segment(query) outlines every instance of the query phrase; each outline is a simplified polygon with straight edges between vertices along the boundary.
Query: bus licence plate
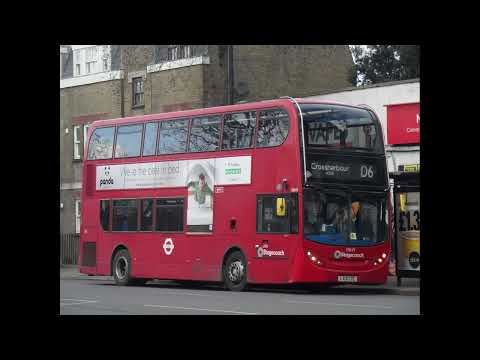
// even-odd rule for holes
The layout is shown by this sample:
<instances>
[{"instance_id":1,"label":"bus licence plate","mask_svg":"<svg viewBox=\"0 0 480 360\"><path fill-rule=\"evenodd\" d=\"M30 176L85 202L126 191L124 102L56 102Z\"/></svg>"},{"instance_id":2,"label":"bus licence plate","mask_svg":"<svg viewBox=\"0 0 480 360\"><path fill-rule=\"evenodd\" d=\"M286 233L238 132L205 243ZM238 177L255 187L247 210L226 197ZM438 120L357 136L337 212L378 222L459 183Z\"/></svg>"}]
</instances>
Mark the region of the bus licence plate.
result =
<instances>
[{"instance_id":1,"label":"bus licence plate","mask_svg":"<svg viewBox=\"0 0 480 360\"><path fill-rule=\"evenodd\" d=\"M337 279L338 282L358 282L358 277L356 276L338 276Z\"/></svg>"}]
</instances>

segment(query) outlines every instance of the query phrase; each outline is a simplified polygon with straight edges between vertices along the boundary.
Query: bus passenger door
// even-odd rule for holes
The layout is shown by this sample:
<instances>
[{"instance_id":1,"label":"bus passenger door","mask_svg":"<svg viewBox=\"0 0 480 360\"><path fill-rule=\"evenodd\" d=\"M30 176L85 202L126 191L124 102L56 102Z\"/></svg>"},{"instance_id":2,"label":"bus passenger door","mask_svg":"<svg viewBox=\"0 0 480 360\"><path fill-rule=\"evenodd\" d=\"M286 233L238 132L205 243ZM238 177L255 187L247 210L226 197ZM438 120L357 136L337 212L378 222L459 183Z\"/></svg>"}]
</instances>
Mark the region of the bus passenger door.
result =
<instances>
[{"instance_id":1,"label":"bus passenger door","mask_svg":"<svg viewBox=\"0 0 480 360\"><path fill-rule=\"evenodd\" d=\"M155 215L156 219L155 226L155 231L152 237L153 246L148 249L152 252L148 255L153 266L152 271L159 278L166 278L179 279L184 278L184 270L188 255L187 239L183 233L184 225L184 197L176 197L174 198L163 198L155 200Z\"/></svg>"},{"instance_id":2,"label":"bus passenger door","mask_svg":"<svg viewBox=\"0 0 480 360\"><path fill-rule=\"evenodd\" d=\"M257 195L256 218L256 228L255 243L256 251L252 263L254 275L253 282L261 282L281 283L288 281L289 270L295 253L298 228L298 207L297 194L275 194L273 195Z\"/></svg>"}]
</instances>

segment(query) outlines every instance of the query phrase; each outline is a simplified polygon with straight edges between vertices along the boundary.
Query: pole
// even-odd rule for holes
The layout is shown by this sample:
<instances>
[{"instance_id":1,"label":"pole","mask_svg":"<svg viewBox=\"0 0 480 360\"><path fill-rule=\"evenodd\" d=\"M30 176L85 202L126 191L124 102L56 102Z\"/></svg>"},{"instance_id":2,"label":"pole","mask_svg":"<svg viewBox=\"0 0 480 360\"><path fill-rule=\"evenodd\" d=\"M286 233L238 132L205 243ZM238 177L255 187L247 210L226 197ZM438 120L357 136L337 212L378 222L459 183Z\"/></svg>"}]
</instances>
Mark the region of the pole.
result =
<instances>
[{"instance_id":1,"label":"pole","mask_svg":"<svg viewBox=\"0 0 480 360\"><path fill-rule=\"evenodd\" d=\"M228 45L227 48L228 67L227 82L227 100L228 104L232 105L234 100L233 93L233 85L234 83L233 78L234 74L233 63L233 45Z\"/></svg>"}]
</instances>

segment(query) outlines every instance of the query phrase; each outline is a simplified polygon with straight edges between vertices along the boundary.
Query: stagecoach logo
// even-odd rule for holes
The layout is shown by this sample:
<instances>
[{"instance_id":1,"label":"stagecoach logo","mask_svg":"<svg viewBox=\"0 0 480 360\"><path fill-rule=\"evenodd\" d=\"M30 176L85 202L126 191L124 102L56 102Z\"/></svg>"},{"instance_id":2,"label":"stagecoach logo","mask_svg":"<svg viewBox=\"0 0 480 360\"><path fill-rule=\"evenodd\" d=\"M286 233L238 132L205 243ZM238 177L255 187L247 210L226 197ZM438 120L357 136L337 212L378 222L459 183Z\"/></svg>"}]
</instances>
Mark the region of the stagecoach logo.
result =
<instances>
[{"instance_id":1,"label":"stagecoach logo","mask_svg":"<svg viewBox=\"0 0 480 360\"><path fill-rule=\"evenodd\" d=\"M166 255L170 255L173 252L174 246L173 242L171 238L166 238L163 245L163 248Z\"/></svg>"},{"instance_id":2,"label":"stagecoach logo","mask_svg":"<svg viewBox=\"0 0 480 360\"><path fill-rule=\"evenodd\" d=\"M346 253L339 250L336 250L333 255L335 259L340 260L338 259L345 258L358 258L362 259L366 256L365 255L364 253Z\"/></svg>"},{"instance_id":3,"label":"stagecoach logo","mask_svg":"<svg viewBox=\"0 0 480 360\"><path fill-rule=\"evenodd\" d=\"M259 257L270 256L268 257L275 256L285 256L285 254L283 250L276 251L270 250L269 250L266 248L258 246L257 249L257 256Z\"/></svg>"}]
</instances>

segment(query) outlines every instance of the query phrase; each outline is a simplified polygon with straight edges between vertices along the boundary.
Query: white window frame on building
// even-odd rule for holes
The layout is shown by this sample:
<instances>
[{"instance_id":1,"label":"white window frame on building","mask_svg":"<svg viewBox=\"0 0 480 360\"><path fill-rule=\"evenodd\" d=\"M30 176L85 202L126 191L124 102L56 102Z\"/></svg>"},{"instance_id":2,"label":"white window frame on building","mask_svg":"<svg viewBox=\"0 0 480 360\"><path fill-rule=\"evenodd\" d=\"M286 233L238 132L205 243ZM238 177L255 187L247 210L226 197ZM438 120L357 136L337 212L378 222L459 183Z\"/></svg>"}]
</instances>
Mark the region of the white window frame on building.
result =
<instances>
[{"instance_id":1,"label":"white window frame on building","mask_svg":"<svg viewBox=\"0 0 480 360\"><path fill-rule=\"evenodd\" d=\"M87 48L84 49L85 53L85 73L88 74L96 73L97 71L96 66L98 58L98 53L97 48L98 47L95 46Z\"/></svg>"},{"instance_id":2,"label":"white window frame on building","mask_svg":"<svg viewBox=\"0 0 480 360\"><path fill-rule=\"evenodd\" d=\"M189 45L169 45L167 53L167 57L168 61L174 61L179 59L190 58L191 56L191 46Z\"/></svg>"},{"instance_id":3,"label":"white window frame on building","mask_svg":"<svg viewBox=\"0 0 480 360\"><path fill-rule=\"evenodd\" d=\"M79 234L80 233L81 217L81 201L80 199L76 199L74 200L75 208L75 233Z\"/></svg>"},{"instance_id":4,"label":"white window frame on building","mask_svg":"<svg viewBox=\"0 0 480 360\"><path fill-rule=\"evenodd\" d=\"M143 107L144 105L144 78L142 76L138 77L132 78L132 106L133 108L138 107Z\"/></svg>"},{"instance_id":5,"label":"white window frame on building","mask_svg":"<svg viewBox=\"0 0 480 360\"><path fill-rule=\"evenodd\" d=\"M88 131L89 126L90 128L90 123L86 124L84 124L83 129L83 157L85 157L87 153L87 148L86 148L88 143L87 139Z\"/></svg>"},{"instance_id":6,"label":"white window frame on building","mask_svg":"<svg viewBox=\"0 0 480 360\"><path fill-rule=\"evenodd\" d=\"M82 57L82 49L79 49L74 51L74 68L75 70L74 75L76 76L80 76L82 73L81 69Z\"/></svg>"},{"instance_id":7,"label":"white window frame on building","mask_svg":"<svg viewBox=\"0 0 480 360\"><path fill-rule=\"evenodd\" d=\"M74 55L74 76L88 75L100 72L98 64L99 56L100 52L97 45L76 49L73 51ZM102 67L106 66L103 62ZM108 67L108 61L107 64Z\"/></svg>"},{"instance_id":8,"label":"white window frame on building","mask_svg":"<svg viewBox=\"0 0 480 360\"><path fill-rule=\"evenodd\" d=\"M80 150L81 142L79 133L80 129L80 125L74 125L73 128L73 140L74 150L74 154L73 158L76 160L80 160L81 159Z\"/></svg>"}]
</instances>

